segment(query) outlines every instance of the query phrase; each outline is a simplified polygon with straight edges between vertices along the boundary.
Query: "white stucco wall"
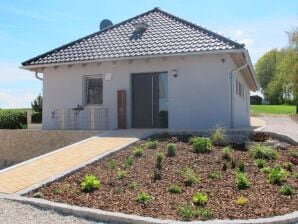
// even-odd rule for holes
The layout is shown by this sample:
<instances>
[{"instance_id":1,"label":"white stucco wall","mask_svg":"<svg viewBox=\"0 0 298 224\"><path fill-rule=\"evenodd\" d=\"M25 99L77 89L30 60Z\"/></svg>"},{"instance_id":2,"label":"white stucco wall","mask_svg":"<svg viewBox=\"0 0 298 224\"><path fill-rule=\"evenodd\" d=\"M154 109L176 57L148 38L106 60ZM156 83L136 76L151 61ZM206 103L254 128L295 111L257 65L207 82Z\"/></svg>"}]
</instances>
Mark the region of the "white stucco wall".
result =
<instances>
[{"instance_id":1,"label":"white stucco wall","mask_svg":"<svg viewBox=\"0 0 298 224\"><path fill-rule=\"evenodd\" d=\"M112 73L112 81L107 81L103 78L103 106L109 108L109 125L111 129L117 128L117 90L123 89L127 91L127 127L131 127L131 103L130 76L132 73L157 72L168 71L169 121L169 129L204 129L213 127L217 124L221 124L227 127L230 125L230 85L229 74L234 65L231 64L231 58L227 55L212 54L207 55L180 57L156 58L148 60L140 59L131 61L103 62L99 65L95 62L84 67L81 65L73 65L72 67L62 66L55 69L52 67L44 69L44 79L43 94L44 98L43 121L43 129L52 129L54 126L51 117L51 112L56 108L72 108L79 104L82 104L83 96L83 76L90 75ZM243 108L242 103L234 95L237 114L235 118L235 126L241 126L247 123L248 115ZM178 78L173 77L172 72L173 68L178 71ZM225 62L221 62L224 57Z\"/></svg>"}]
</instances>

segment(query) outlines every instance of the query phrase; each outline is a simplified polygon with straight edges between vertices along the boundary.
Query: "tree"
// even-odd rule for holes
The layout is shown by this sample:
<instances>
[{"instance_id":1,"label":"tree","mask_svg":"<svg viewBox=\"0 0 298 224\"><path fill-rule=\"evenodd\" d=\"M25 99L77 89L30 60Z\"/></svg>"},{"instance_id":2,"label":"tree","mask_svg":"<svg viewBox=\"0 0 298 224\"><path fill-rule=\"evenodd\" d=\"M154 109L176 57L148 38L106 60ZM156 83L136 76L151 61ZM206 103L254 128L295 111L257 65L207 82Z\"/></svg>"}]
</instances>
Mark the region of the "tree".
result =
<instances>
[{"instance_id":1,"label":"tree","mask_svg":"<svg viewBox=\"0 0 298 224\"><path fill-rule=\"evenodd\" d=\"M33 110L34 111L40 113L42 113L42 100L43 100L41 95L39 95L33 100L35 101L31 102L31 106Z\"/></svg>"}]
</instances>

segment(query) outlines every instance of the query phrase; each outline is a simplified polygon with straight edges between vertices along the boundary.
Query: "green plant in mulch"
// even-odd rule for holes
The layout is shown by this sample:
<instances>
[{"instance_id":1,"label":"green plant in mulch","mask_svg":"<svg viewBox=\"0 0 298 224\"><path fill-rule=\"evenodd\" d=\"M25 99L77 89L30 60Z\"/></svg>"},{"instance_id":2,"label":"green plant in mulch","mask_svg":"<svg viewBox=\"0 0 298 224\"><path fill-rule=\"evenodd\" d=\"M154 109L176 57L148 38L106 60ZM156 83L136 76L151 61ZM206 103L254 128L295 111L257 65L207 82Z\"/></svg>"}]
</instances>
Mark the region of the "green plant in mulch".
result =
<instances>
[{"instance_id":1,"label":"green plant in mulch","mask_svg":"<svg viewBox=\"0 0 298 224\"><path fill-rule=\"evenodd\" d=\"M170 157L174 157L176 154L176 146L173 144L167 144L167 156Z\"/></svg>"},{"instance_id":2,"label":"green plant in mulch","mask_svg":"<svg viewBox=\"0 0 298 224\"><path fill-rule=\"evenodd\" d=\"M182 189L179 185L175 184L171 184L168 189L168 190L170 193L179 194L182 192Z\"/></svg>"},{"instance_id":3,"label":"green plant in mulch","mask_svg":"<svg viewBox=\"0 0 298 224\"><path fill-rule=\"evenodd\" d=\"M206 208L199 208L196 212L197 215L201 216L204 220L211 219L213 217L213 213L210 209Z\"/></svg>"},{"instance_id":4,"label":"green plant in mulch","mask_svg":"<svg viewBox=\"0 0 298 224\"><path fill-rule=\"evenodd\" d=\"M199 177L198 177L193 169L189 167L185 167L187 168L182 169L180 172L182 176L183 178L184 176L185 181L184 181L186 186L192 186L198 183L199 181Z\"/></svg>"},{"instance_id":5,"label":"green plant in mulch","mask_svg":"<svg viewBox=\"0 0 298 224\"><path fill-rule=\"evenodd\" d=\"M236 175L236 185L239 190L243 190L249 188L250 184L250 183L246 175L247 174L245 174L241 172L237 172Z\"/></svg>"},{"instance_id":6,"label":"green plant in mulch","mask_svg":"<svg viewBox=\"0 0 298 224\"><path fill-rule=\"evenodd\" d=\"M183 205L185 206L180 206L178 209L178 214L182 219L187 221L191 219L195 214L196 213L192 206L190 205Z\"/></svg>"},{"instance_id":7,"label":"green plant in mulch","mask_svg":"<svg viewBox=\"0 0 298 224\"><path fill-rule=\"evenodd\" d=\"M235 202L237 205L242 206L246 205L248 203L248 199L242 196L238 198L237 199Z\"/></svg>"},{"instance_id":8,"label":"green plant in mulch","mask_svg":"<svg viewBox=\"0 0 298 224\"><path fill-rule=\"evenodd\" d=\"M263 159L257 159L256 158L255 163L259 169L261 169L265 167L266 165L266 161Z\"/></svg>"},{"instance_id":9,"label":"green plant in mulch","mask_svg":"<svg viewBox=\"0 0 298 224\"><path fill-rule=\"evenodd\" d=\"M140 147L134 147L133 150L133 155L136 157L141 157L143 154L144 150Z\"/></svg>"},{"instance_id":10,"label":"green plant in mulch","mask_svg":"<svg viewBox=\"0 0 298 224\"><path fill-rule=\"evenodd\" d=\"M129 156L123 163L123 165L124 169L128 169L129 168L133 165L134 161L134 157L133 156Z\"/></svg>"},{"instance_id":11,"label":"green plant in mulch","mask_svg":"<svg viewBox=\"0 0 298 224\"><path fill-rule=\"evenodd\" d=\"M135 199L138 203L143 204L147 204L152 200L152 196L149 194L145 192L140 192Z\"/></svg>"},{"instance_id":12,"label":"green plant in mulch","mask_svg":"<svg viewBox=\"0 0 298 224\"><path fill-rule=\"evenodd\" d=\"M225 133L226 132L224 128L219 126L215 128L212 132L210 138L213 145L218 146L223 146L227 144L227 141Z\"/></svg>"},{"instance_id":13,"label":"green plant in mulch","mask_svg":"<svg viewBox=\"0 0 298 224\"><path fill-rule=\"evenodd\" d=\"M232 155L231 157L232 151L233 151L231 147L227 146L228 147L224 147L222 151L223 152L222 157L224 160L228 160L228 161L232 159Z\"/></svg>"},{"instance_id":14,"label":"green plant in mulch","mask_svg":"<svg viewBox=\"0 0 298 224\"><path fill-rule=\"evenodd\" d=\"M137 182L133 181L131 182L126 186L130 189L133 190L135 190L139 188L139 184Z\"/></svg>"},{"instance_id":15,"label":"green plant in mulch","mask_svg":"<svg viewBox=\"0 0 298 224\"><path fill-rule=\"evenodd\" d=\"M127 171L121 170L119 171L117 171L116 176L117 179L122 180L128 176L128 175Z\"/></svg>"},{"instance_id":16,"label":"green plant in mulch","mask_svg":"<svg viewBox=\"0 0 298 224\"><path fill-rule=\"evenodd\" d=\"M280 188L280 193L281 193L287 196L291 195L295 192L294 191L292 187L288 185L285 185Z\"/></svg>"},{"instance_id":17,"label":"green plant in mulch","mask_svg":"<svg viewBox=\"0 0 298 224\"><path fill-rule=\"evenodd\" d=\"M240 172L244 173L245 171L245 166L243 162L241 160L238 165L238 167L237 171Z\"/></svg>"},{"instance_id":18,"label":"green plant in mulch","mask_svg":"<svg viewBox=\"0 0 298 224\"><path fill-rule=\"evenodd\" d=\"M250 149L250 153L253 158L258 159L274 160L278 158L278 152L276 150L271 148L272 147L265 146L261 144L254 144Z\"/></svg>"},{"instance_id":19,"label":"green plant in mulch","mask_svg":"<svg viewBox=\"0 0 298 224\"><path fill-rule=\"evenodd\" d=\"M156 153L156 168L161 169L163 160L164 160L164 153L160 152Z\"/></svg>"},{"instance_id":20,"label":"green plant in mulch","mask_svg":"<svg viewBox=\"0 0 298 224\"><path fill-rule=\"evenodd\" d=\"M231 161L231 168L234 169L236 168L237 164L235 160L233 158Z\"/></svg>"},{"instance_id":21,"label":"green plant in mulch","mask_svg":"<svg viewBox=\"0 0 298 224\"><path fill-rule=\"evenodd\" d=\"M228 166L226 162L224 162L222 166L222 170L225 171L228 169Z\"/></svg>"},{"instance_id":22,"label":"green plant in mulch","mask_svg":"<svg viewBox=\"0 0 298 224\"><path fill-rule=\"evenodd\" d=\"M197 192L197 193L193 195L192 200L193 198L193 202L195 205L199 205L201 206L205 205L208 201L208 196L205 194L201 192Z\"/></svg>"},{"instance_id":23,"label":"green plant in mulch","mask_svg":"<svg viewBox=\"0 0 298 224\"><path fill-rule=\"evenodd\" d=\"M146 145L147 148L152 149L156 149L157 148L159 144L158 141L154 140L156 141L148 140L150 141L147 141L145 145Z\"/></svg>"},{"instance_id":24,"label":"green plant in mulch","mask_svg":"<svg viewBox=\"0 0 298 224\"><path fill-rule=\"evenodd\" d=\"M115 160L110 160L106 163L106 167L111 170L116 168L117 164Z\"/></svg>"},{"instance_id":25,"label":"green plant in mulch","mask_svg":"<svg viewBox=\"0 0 298 224\"><path fill-rule=\"evenodd\" d=\"M44 196L45 195L41 192L37 192L33 194L33 197L36 198L43 198Z\"/></svg>"},{"instance_id":26,"label":"green plant in mulch","mask_svg":"<svg viewBox=\"0 0 298 224\"><path fill-rule=\"evenodd\" d=\"M282 167L288 171L292 172L293 171L293 167L294 167L293 163L289 162L285 162L287 163L283 163L282 166Z\"/></svg>"},{"instance_id":27,"label":"green plant in mulch","mask_svg":"<svg viewBox=\"0 0 298 224\"><path fill-rule=\"evenodd\" d=\"M99 188L101 183L100 182L100 181L95 175L91 174L85 176L83 181L81 183L81 190L86 192L90 192L94 190Z\"/></svg>"},{"instance_id":28,"label":"green plant in mulch","mask_svg":"<svg viewBox=\"0 0 298 224\"><path fill-rule=\"evenodd\" d=\"M286 181L286 180L288 176L288 172L282 168L278 165L277 165L273 168L272 168L268 175L268 179L270 183L275 184L281 184Z\"/></svg>"},{"instance_id":29,"label":"green plant in mulch","mask_svg":"<svg viewBox=\"0 0 298 224\"><path fill-rule=\"evenodd\" d=\"M212 148L212 143L210 139L209 138L201 137L196 137L192 139L192 144L194 152L199 153L207 153L211 152Z\"/></svg>"},{"instance_id":30,"label":"green plant in mulch","mask_svg":"<svg viewBox=\"0 0 298 224\"><path fill-rule=\"evenodd\" d=\"M298 172L296 172L292 175L298 180Z\"/></svg>"},{"instance_id":31,"label":"green plant in mulch","mask_svg":"<svg viewBox=\"0 0 298 224\"><path fill-rule=\"evenodd\" d=\"M214 179L221 179L222 176L221 173L217 172L211 172L213 173L209 173L208 176L209 178Z\"/></svg>"},{"instance_id":32,"label":"green plant in mulch","mask_svg":"<svg viewBox=\"0 0 298 224\"><path fill-rule=\"evenodd\" d=\"M260 170L262 171L260 172L269 173L270 173L272 169L271 167L267 166L266 166Z\"/></svg>"}]
</instances>

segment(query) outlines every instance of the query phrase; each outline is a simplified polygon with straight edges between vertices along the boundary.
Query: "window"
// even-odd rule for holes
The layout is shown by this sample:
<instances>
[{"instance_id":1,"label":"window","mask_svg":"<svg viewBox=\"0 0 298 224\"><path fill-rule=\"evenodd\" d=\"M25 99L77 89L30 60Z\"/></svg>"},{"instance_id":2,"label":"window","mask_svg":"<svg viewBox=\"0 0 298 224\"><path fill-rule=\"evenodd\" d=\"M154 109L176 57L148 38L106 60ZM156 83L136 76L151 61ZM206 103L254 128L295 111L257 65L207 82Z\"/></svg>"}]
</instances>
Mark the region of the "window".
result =
<instances>
[{"instance_id":1,"label":"window","mask_svg":"<svg viewBox=\"0 0 298 224\"><path fill-rule=\"evenodd\" d=\"M85 79L85 105L99 105L103 103L103 80L101 75L97 75L93 76L86 76Z\"/></svg>"},{"instance_id":2,"label":"window","mask_svg":"<svg viewBox=\"0 0 298 224\"><path fill-rule=\"evenodd\" d=\"M238 79L236 79L236 94L237 94L242 98L244 99L244 87Z\"/></svg>"}]
</instances>

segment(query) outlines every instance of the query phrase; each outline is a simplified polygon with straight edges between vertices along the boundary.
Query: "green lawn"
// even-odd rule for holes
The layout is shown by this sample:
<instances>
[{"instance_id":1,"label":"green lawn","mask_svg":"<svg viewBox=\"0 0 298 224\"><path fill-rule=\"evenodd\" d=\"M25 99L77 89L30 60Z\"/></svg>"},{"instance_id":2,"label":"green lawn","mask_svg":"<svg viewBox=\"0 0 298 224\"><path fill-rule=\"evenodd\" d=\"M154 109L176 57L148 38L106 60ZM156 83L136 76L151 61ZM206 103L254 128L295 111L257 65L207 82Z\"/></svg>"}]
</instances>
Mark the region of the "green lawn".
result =
<instances>
[{"instance_id":1,"label":"green lawn","mask_svg":"<svg viewBox=\"0 0 298 224\"><path fill-rule=\"evenodd\" d=\"M296 111L296 106L294 105L251 105L251 113L254 117L255 116L266 114L280 114L278 115L287 114L294 114Z\"/></svg>"}]
</instances>

